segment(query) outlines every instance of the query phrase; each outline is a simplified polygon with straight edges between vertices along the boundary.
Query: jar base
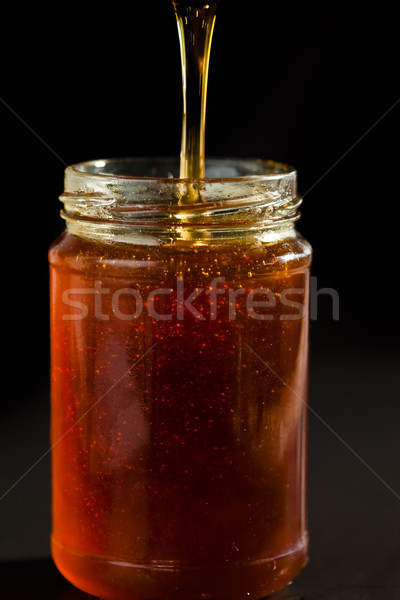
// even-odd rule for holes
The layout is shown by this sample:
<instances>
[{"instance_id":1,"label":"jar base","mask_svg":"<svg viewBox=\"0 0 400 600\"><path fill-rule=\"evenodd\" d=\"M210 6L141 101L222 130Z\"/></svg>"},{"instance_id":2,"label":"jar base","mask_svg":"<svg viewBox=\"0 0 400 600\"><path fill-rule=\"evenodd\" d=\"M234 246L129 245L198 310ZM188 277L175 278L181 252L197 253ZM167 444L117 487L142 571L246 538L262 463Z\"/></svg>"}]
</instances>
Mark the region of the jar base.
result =
<instances>
[{"instance_id":1,"label":"jar base","mask_svg":"<svg viewBox=\"0 0 400 600\"><path fill-rule=\"evenodd\" d=\"M307 563L307 539L298 545L293 551L279 557L240 564L216 566L187 567L183 566L137 564L121 561L111 561L75 553L64 548L52 538L52 555L57 567L64 577L79 589L105 600L259 600L285 587L295 578Z\"/></svg>"}]
</instances>

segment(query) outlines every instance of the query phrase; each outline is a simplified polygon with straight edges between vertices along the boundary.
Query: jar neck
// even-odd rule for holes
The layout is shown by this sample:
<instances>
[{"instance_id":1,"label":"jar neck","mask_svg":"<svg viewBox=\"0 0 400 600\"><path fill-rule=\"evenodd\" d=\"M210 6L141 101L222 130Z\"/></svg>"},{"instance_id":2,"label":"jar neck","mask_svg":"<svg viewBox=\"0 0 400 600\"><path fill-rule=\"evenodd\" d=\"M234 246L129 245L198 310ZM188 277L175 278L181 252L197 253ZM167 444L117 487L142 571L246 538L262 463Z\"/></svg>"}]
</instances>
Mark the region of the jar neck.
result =
<instances>
[{"instance_id":1,"label":"jar neck","mask_svg":"<svg viewBox=\"0 0 400 600\"><path fill-rule=\"evenodd\" d=\"M67 220L66 230L76 236L101 242L126 243L137 245L149 245L154 246L175 243L186 243L199 246L233 242L241 240L256 240L263 243L274 243L295 237L296 231L294 223L287 223L270 227L263 227L222 230L217 229L207 230L196 228L167 227L158 228L154 227L144 228L117 224L91 223L75 219L69 219L64 216Z\"/></svg>"},{"instance_id":2,"label":"jar neck","mask_svg":"<svg viewBox=\"0 0 400 600\"><path fill-rule=\"evenodd\" d=\"M251 160L246 161L220 160L207 161L209 178L198 180L184 180L173 177L175 161L136 159L121 159L88 162L68 167L65 176L65 192L60 198L65 207L61 214L67 223L67 230L74 235L97 240L152 245L156 245L174 242L204 244L224 242L246 238L256 238L264 242L279 241L295 235L294 223L299 217L298 209L302 200L297 194L296 171L290 167L276 163Z\"/></svg>"}]
</instances>

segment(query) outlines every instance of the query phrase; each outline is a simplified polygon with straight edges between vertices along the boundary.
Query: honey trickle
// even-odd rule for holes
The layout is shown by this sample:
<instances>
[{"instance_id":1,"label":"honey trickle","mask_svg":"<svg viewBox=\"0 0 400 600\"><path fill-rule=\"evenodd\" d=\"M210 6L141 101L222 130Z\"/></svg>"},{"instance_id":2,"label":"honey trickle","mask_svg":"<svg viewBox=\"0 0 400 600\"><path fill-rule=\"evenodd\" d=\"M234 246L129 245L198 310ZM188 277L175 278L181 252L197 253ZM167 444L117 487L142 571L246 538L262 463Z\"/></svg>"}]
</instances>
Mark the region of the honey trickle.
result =
<instances>
[{"instance_id":1,"label":"honey trickle","mask_svg":"<svg viewBox=\"0 0 400 600\"><path fill-rule=\"evenodd\" d=\"M180 178L189 179L205 178L205 127L207 90L210 50L216 15L218 0L172 0L175 11L179 33L182 69L183 103L182 137L180 161ZM191 185L181 203L191 203L199 201L198 193Z\"/></svg>"}]
</instances>

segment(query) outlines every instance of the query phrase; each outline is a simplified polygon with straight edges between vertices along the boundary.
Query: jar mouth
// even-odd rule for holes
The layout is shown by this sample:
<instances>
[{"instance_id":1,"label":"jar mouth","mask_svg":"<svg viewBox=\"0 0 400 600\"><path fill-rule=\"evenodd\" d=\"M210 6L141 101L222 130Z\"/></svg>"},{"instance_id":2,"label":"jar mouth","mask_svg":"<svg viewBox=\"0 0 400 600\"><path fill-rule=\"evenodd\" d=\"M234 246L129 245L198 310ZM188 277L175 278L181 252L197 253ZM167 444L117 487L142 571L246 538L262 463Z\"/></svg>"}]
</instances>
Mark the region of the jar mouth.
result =
<instances>
[{"instance_id":1,"label":"jar mouth","mask_svg":"<svg viewBox=\"0 0 400 600\"><path fill-rule=\"evenodd\" d=\"M229 230L244 231L274 227L291 223L299 217L298 208L302 200L297 194L297 171L289 165L257 159L206 159L206 179L181 179L176 176L179 172L179 163L178 159L158 158L121 158L89 161L69 166L65 172L65 191L60 198L64 205L62 215L70 226L72 221L93 232L110 232L116 228L128 232L150 229L176 237L184 230L188 231L201 230L206 235L229 235Z\"/></svg>"},{"instance_id":2,"label":"jar mouth","mask_svg":"<svg viewBox=\"0 0 400 600\"><path fill-rule=\"evenodd\" d=\"M245 180L263 179L261 180L291 179L296 178L296 171L291 165L267 160L249 158L245 159L234 158L228 159L210 158L205 161L206 176L204 178L184 179L179 177L179 161L175 158L122 157L124 158L99 159L78 163L68 166L65 172L66 178L84 176L93 181L109 180L142 181L165 183L186 183L194 181L203 181L209 183L225 181L234 183Z\"/></svg>"}]
</instances>

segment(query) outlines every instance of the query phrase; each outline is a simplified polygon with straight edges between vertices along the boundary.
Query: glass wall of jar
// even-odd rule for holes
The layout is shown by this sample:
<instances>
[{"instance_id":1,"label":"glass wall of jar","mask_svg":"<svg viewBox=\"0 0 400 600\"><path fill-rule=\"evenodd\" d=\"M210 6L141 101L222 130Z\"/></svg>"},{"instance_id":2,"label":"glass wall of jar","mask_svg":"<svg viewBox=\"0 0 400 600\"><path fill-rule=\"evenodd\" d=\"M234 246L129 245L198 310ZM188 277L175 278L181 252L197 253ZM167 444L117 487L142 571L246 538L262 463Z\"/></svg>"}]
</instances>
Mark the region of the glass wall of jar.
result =
<instances>
[{"instance_id":1,"label":"glass wall of jar","mask_svg":"<svg viewBox=\"0 0 400 600\"><path fill-rule=\"evenodd\" d=\"M102 598L119 600L261 598L288 584L308 560L305 500L309 273L311 248L295 229L300 199L297 194L295 169L281 164L252 160L208 160L206 180L177 180L178 161L125 159L87 162L67 168L63 201L66 230L50 249L51 278L53 526L52 553L59 570L76 586Z\"/></svg>"}]
</instances>

